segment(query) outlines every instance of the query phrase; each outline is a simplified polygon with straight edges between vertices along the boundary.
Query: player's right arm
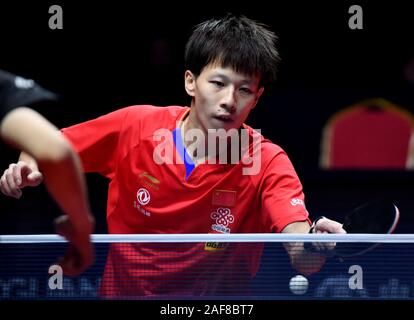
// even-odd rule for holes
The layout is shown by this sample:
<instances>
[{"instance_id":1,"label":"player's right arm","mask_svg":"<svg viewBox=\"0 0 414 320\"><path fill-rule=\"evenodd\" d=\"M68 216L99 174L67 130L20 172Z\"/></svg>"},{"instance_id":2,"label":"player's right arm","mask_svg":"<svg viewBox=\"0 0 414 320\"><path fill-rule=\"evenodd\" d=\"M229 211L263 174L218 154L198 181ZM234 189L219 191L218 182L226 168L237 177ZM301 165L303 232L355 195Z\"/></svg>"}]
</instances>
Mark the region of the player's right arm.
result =
<instances>
[{"instance_id":1,"label":"player's right arm","mask_svg":"<svg viewBox=\"0 0 414 320\"><path fill-rule=\"evenodd\" d=\"M304 275L310 275L320 270L326 261L326 256L321 254L317 254L317 252L310 252L305 250L303 242L286 242L284 246L289 255L292 267ZM313 228L313 233L335 233L342 234L346 233L341 224L333 220L326 218L324 218L317 221ZM282 233L295 233L293 234L309 233L310 229L310 224L306 221L298 222L294 222L286 226L282 231ZM315 249L323 251L335 249L335 243L314 243Z\"/></svg>"}]
</instances>

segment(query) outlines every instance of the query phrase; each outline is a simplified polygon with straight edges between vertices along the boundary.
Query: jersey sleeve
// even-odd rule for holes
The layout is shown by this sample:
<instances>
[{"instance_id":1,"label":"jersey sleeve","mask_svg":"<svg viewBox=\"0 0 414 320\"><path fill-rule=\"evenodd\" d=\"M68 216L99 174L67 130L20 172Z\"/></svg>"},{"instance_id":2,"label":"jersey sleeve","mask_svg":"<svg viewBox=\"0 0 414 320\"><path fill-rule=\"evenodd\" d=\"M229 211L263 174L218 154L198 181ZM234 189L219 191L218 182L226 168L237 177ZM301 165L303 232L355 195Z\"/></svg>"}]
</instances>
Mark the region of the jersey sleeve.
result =
<instances>
[{"instance_id":1,"label":"jersey sleeve","mask_svg":"<svg viewBox=\"0 0 414 320\"><path fill-rule=\"evenodd\" d=\"M288 156L282 150L271 160L266 169L264 174L261 194L262 198L262 209L265 228L273 232L280 232L290 223L301 221L306 221L310 222L304 202L304 196L301 183Z\"/></svg>"},{"instance_id":2,"label":"jersey sleeve","mask_svg":"<svg viewBox=\"0 0 414 320\"><path fill-rule=\"evenodd\" d=\"M110 179L114 177L117 156L120 152L119 139L126 118L127 118L129 108L124 108L113 112L95 119L62 129L63 134L70 142L79 155L81 159L85 172L97 172Z\"/></svg>"}]
</instances>

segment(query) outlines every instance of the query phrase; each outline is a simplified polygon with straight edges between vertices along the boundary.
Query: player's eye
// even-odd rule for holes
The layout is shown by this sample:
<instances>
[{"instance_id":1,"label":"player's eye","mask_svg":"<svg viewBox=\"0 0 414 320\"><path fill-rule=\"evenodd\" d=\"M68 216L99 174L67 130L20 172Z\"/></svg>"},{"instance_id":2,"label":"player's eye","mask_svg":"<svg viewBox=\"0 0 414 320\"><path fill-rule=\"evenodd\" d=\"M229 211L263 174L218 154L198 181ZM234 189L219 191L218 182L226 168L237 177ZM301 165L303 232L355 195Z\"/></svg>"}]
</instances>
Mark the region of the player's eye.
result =
<instances>
[{"instance_id":1,"label":"player's eye","mask_svg":"<svg viewBox=\"0 0 414 320\"><path fill-rule=\"evenodd\" d=\"M224 83L220 81L213 80L209 82L211 83L215 86L220 88L223 87L224 87Z\"/></svg>"},{"instance_id":2,"label":"player's eye","mask_svg":"<svg viewBox=\"0 0 414 320\"><path fill-rule=\"evenodd\" d=\"M241 91L246 94L251 94L254 92L250 89L245 87L241 88L240 87L240 91Z\"/></svg>"}]
</instances>

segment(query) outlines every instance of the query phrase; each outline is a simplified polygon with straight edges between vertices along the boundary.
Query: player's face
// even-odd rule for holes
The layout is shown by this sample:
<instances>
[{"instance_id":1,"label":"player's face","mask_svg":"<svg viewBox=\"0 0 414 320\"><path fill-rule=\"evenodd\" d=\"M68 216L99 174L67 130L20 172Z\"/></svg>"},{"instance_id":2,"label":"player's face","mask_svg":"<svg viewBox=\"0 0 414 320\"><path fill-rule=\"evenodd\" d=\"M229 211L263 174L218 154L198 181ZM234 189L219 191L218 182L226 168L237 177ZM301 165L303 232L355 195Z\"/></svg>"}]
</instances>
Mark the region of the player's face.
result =
<instances>
[{"instance_id":1,"label":"player's face","mask_svg":"<svg viewBox=\"0 0 414 320\"><path fill-rule=\"evenodd\" d=\"M185 74L185 85L187 93L193 97L192 109L190 115L192 124L204 130L222 128L226 130L239 128L246 119L252 109L256 106L257 102L263 91L263 87L259 88L259 77L245 75L236 72L230 68L224 68L216 64L210 64L204 68L200 74L196 77L192 72L187 70Z\"/></svg>"}]
</instances>

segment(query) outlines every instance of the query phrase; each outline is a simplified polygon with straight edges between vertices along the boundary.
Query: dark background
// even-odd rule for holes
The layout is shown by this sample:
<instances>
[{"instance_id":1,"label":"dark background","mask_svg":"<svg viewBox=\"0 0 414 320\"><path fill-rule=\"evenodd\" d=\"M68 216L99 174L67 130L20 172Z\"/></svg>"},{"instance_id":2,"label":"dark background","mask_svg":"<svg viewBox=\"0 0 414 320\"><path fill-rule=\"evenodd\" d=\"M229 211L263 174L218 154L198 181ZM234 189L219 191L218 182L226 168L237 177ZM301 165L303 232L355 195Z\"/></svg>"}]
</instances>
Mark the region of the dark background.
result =
<instances>
[{"instance_id":1,"label":"dark background","mask_svg":"<svg viewBox=\"0 0 414 320\"><path fill-rule=\"evenodd\" d=\"M62 95L63 101L57 105L45 106L39 111L59 127L75 124L132 104L187 105L189 101L183 87L183 59L185 43L194 25L213 16L229 12L240 13L268 24L278 35L281 60L277 82L266 90L264 96L247 122L287 151L301 178L307 198L307 206L313 218L322 214L340 220L344 213L356 205L372 198L389 197L398 203L402 212L402 222L396 232L414 232L413 175L410 171L343 172L324 172L318 169L319 143L323 124L335 112L365 98L384 97L414 113L414 86L404 75L404 67L414 55L413 41L414 21L408 1L395 1L382 4L372 1L339 2L303 1L276 2L256 0L248 3L196 2L165 4L158 2L147 3L115 1L111 3L74 3L67 1L40 2L4 1L0 4L0 68L34 79L43 86ZM52 219L60 212L43 188L26 189L20 201L0 196L0 233L52 233ZM97 220L96 233L106 233L105 213L107 182L99 176L88 174L89 192L93 210ZM364 11L363 30L350 30L348 26L349 8L353 4L360 4ZM48 7L57 3L63 7L63 30L50 30ZM0 170L6 169L8 164L16 160L18 153L3 145L0 148Z\"/></svg>"}]
</instances>

